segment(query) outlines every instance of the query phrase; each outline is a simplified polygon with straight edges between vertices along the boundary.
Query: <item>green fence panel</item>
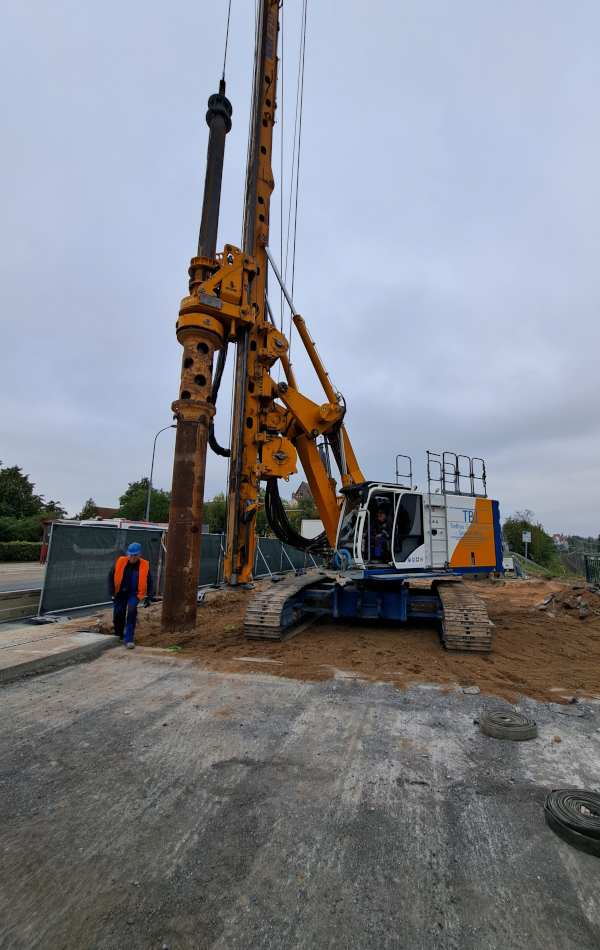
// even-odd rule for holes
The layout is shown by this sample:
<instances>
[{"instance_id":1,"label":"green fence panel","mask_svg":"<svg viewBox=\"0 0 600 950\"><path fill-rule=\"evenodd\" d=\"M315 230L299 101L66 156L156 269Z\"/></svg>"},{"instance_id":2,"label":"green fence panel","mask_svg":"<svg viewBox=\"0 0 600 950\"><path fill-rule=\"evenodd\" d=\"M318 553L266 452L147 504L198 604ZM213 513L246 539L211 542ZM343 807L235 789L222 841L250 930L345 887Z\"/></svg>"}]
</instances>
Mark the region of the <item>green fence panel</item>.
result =
<instances>
[{"instance_id":1,"label":"green fence panel","mask_svg":"<svg viewBox=\"0 0 600 950\"><path fill-rule=\"evenodd\" d=\"M163 544L163 532L159 529L89 525L72 525L54 523L51 530L50 544L40 605L40 614L109 602L107 580L110 569L118 557L125 554L130 543L137 541L142 545L142 558L149 560L154 582L152 595L162 594L166 556ZM323 559L305 554L275 539L262 537L257 540L253 574L257 579L282 572L287 573L304 567L310 569L323 563ZM198 584L203 587L219 584L222 578L223 564L224 536L215 534L202 534L201 557Z\"/></svg>"},{"instance_id":2,"label":"green fence panel","mask_svg":"<svg viewBox=\"0 0 600 950\"><path fill-rule=\"evenodd\" d=\"M260 537L257 541L253 573L256 578L282 572L286 573L303 568L310 569L324 564L323 558L314 556L298 550L275 539Z\"/></svg>"},{"instance_id":3,"label":"green fence panel","mask_svg":"<svg viewBox=\"0 0 600 950\"><path fill-rule=\"evenodd\" d=\"M40 614L77 607L109 602L107 580L110 569L118 557L125 554L128 546L133 542L139 542L142 548L142 557L149 561L155 584L158 576L158 568L162 531L149 529L69 525L54 523L51 530L51 537L40 606Z\"/></svg>"},{"instance_id":4,"label":"green fence panel","mask_svg":"<svg viewBox=\"0 0 600 950\"><path fill-rule=\"evenodd\" d=\"M585 565L585 571L586 581L593 583L600 583L600 555L584 555Z\"/></svg>"},{"instance_id":5,"label":"green fence panel","mask_svg":"<svg viewBox=\"0 0 600 950\"><path fill-rule=\"evenodd\" d=\"M222 536L218 534L203 534L201 542L201 555L199 581L199 586L207 586L220 583L222 571L221 540Z\"/></svg>"},{"instance_id":6,"label":"green fence panel","mask_svg":"<svg viewBox=\"0 0 600 950\"><path fill-rule=\"evenodd\" d=\"M259 577L267 575L279 573L281 570L281 543L275 539L258 537L255 555L253 573L255 577Z\"/></svg>"}]
</instances>

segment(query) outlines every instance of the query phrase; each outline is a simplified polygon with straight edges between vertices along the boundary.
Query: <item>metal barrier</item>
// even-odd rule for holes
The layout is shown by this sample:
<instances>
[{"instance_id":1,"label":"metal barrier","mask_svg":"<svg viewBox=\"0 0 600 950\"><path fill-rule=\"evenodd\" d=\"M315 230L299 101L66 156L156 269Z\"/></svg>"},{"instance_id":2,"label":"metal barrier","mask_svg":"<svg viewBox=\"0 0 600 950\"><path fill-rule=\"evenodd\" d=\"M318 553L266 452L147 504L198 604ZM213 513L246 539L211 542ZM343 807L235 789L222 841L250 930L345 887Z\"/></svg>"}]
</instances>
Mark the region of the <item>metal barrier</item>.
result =
<instances>
[{"instance_id":1,"label":"metal barrier","mask_svg":"<svg viewBox=\"0 0 600 950\"><path fill-rule=\"evenodd\" d=\"M103 606L109 604L107 580L110 569L120 555L124 555L130 543L136 541L142 545L142 557L149 561L153 580L152 596L161 596L167 548L167 532L159 528L134 525L72 524L55 522L51 529L47 562L39 608L39 615L87 606ZM253 576L259 578L319 566L323 560L290 547L273 538L257 538ZM198 587L216 586L221 582L224 556L224 535L203 533Z\"/></svg>"},{"instance_id":2,"label":"metal barrier","mask_svg":"<svg viewBox=\"0 0 600 950\"><path fill-rule=\"evenodd\" d=\"M600 583L600 554L598 555L584 555L586 581L593 583Z\"/></svg>"},{"instance_id":3,"label":"metal barrier","mask_svg":"<svg viewBox=\"0 0 600 950\"><path fill-rule=\"evenodd\" d=\"M300 569L317 567L323 564L323 559L306 552L300 551L273 538L257 537L253 574L255 578L270 576L274 574L294 572Z\"/></svg>"}]
</instances>

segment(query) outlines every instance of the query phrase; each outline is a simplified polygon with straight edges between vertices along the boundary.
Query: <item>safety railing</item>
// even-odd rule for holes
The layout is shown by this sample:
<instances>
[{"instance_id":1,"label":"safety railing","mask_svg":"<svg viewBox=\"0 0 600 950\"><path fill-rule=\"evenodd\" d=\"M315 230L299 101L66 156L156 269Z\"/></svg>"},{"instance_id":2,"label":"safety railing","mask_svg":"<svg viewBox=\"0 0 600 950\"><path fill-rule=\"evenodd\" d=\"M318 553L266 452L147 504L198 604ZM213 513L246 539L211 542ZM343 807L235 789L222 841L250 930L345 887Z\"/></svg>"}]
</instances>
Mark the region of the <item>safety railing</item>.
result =
<instances>
[{"instance_id":1,"label":"safety railing","mask_svg":"<svg viewBox=\"0 0 600 950\"><path fill-rule=\"evenodd\" d=\"M427 468L428 492L431 493L432 485L436 491L446 494L467 495L477 497L487 497L486 471L484 459L448 452L440 454L427 451Z\"/></svg>"},{"instance_id":2,"label":"safety railing","mask_svg":"<svg viewBox=\"0 0 600 950\"><path fill-rule=\"evenodd\" d=\"M399 487L412 489L412 479L413 475L412 470L412 460L410 456L400 454L396 456L396 483ZM403 459L408 461L408 472L399 472L399 459ZM408 484L404 484L404 480L408 480ZM400 479L404 479L402 483L400 483Z\"/></svg>"}]
</instances>

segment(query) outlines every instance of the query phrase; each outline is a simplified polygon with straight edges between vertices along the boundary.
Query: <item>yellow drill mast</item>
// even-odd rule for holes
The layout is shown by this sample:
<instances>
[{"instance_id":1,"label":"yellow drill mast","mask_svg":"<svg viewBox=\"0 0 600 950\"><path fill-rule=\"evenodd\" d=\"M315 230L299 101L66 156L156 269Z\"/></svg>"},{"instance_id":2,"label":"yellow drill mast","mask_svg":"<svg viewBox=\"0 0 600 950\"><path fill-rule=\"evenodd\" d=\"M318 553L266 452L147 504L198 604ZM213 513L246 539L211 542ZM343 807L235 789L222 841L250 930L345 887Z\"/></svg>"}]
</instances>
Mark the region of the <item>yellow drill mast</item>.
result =
<instances>
[{"instance_id":1,"label":"yellow drill mast","mask_svg":"<svg viewBox=\"0 0 600 950\"><path fill-rule=\"evenodd\" d=\"M223 580L233 584L251 580L256 540L254 526L258 509L261 479L285 478L296 472L298 455L306 475L330 545L334 546L339 514L334 480L329 477L317 447L316 438L330 431L334 443L338 445L341 435L342 484L363 480L343 425L344 408L332 387L301 316L294 312L294 321L324 388L326 402L316 405L298 391L288 358L289 342L270 320L266 293L268 261L270 199L274 186L271 162L276 103L277 73L276 53L279 24L279 3L266 0L260 4L259 30L255 60L255 73L244 230L244 251L256 260L256 275L249 287L248 303L256 315L253 323L238 332L228 510L228 526ZM279 358L287 381L275 384L269 372ZM273 271L280 278L272 258Z\"/></svg>"},{"instance_id":2,"label":"yellow drill mast","mask_svg":"<svg viewBox=\"0 0 600 950\"><path fill-rule=\"evenodd\" d=\"M223 254L200 254L190 262L190 293L182 302L176 331L184 349L179 399L172 405L180 424L193 419L196 427L188 436L186 450L179 463L176 446L163 617L164 629L179 629L194 623L201 536L197 522L201 517L208 427L215 410L205 392L210 389L214 353L229 341L236 344L236 358L224 581L234 585L251 581L255 547L255 521L259 506L261 482L294 475L299 457L330 544L334 547L339 516L336 486L317 447L317 438L325 435L340 470L342 486L363 480L343 423L345 405L331 384L301 316L295 310L268 250L270 199L275 186L271 162L277 83L277 46L280 0L260 0L259 7L242 249L226 243ZM292 309L295 324L324 389L325 401L318 405L299 393L288 358L289 342L271 321L267 297L267 276L269 261ZM287 382L275 382L269 372L280 359ZM212 199L206 185L203 223ZM198 374L196 364L201 355L202 373Z\"/></svg>"}]
</instances>

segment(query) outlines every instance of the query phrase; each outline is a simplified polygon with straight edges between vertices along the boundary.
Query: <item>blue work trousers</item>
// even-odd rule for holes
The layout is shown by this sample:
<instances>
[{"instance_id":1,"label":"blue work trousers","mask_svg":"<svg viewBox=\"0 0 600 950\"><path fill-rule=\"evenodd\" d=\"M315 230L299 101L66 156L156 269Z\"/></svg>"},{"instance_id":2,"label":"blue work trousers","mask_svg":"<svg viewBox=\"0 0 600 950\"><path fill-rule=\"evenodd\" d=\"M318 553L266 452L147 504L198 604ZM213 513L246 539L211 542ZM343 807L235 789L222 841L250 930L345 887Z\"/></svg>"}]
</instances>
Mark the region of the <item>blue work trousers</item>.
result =
<instances>
[{"instance_id":1,"label":"blue work trousers","mask_svg":"<svg viewBox=\"0 0 600 950\"><path fill-rule=\"evenodd\" d=\"M113 618L115 635L124 638L124 643L133 642L139 601L136 594L126 594L122 596L116 595L114 602L114 609Z\"/></svg>"}]
</instances>

